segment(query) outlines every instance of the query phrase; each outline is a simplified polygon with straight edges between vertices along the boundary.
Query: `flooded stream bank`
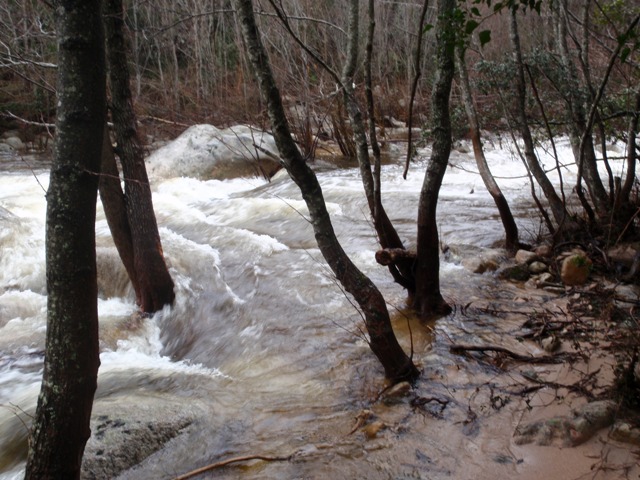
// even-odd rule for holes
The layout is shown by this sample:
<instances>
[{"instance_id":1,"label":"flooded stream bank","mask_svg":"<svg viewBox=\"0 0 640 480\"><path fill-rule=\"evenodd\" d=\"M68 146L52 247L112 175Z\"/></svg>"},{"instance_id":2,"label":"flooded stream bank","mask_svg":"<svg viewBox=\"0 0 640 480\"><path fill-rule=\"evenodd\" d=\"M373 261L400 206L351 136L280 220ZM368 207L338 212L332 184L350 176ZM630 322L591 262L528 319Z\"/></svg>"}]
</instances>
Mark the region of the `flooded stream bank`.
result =
<instances>
[{"instance_id":1,"label":"flooded stream bank","mask_svg":"<svg viewBox=\"0 0 640 480\"><path fill-rule=\"evenodd\" d=\"M462 266L460 258L443 259L441 279L444 297L456 307L453 314L429 325L417 321L404 310L404 293L373 260L377 244L369 224L361 184L356 168L323 168L319 175L338 236L353 259L380 286L393 314L395 327L404 349L412 351L422 374L415 387L400 397L383 397L384 374L359 333L360 316L336 284L318 252L297 187L282 174L269 183L257 178L222 181L171 177L153 179L154 198L165 254L176 285L176 305L148 319L137 318L133 296L100 210L96 227L100 276L101 367L93 417L92 470L85 470L87 478L109 478L117 468L106 464L144 445L153 446L118 475L122 479L167 479L226 458L249 455L294 456L288 461L256 461L224 467L199 478L292 479L296 478L429 479L529 479L618 478L628 463L629 479L638 475L637 458L630 446L609 440L606 428L589 441L574 448L517 445L512 436L518 426L537 419L566 414L585 399L561 388L542 388L526 393L532 385L525 374L562 384L573 382L574 369L588 372L615 367L608 358L593 358L584 363L525 365L492 355L451 353L451 345L498 345L523 355L545 355L537 343L522 338L530 329L522 327L533 313L566 311L566 299L554 293L499 281L492 273L474 274ZM26 445L26 425L39 391L46 316L46 289L44 271L44 194L49 174L13 168L0 174L0 331L0 479L21 478ZM481 190L478 176L452 167L445 178L439 209L442 243L492 250L503 236L490 196ZM409 246L415 234L415 215L424 164L420 162L404 181L399 163L384 166L383 195L391 217ZM533 214L520 167L506 153L491 151L493 163L514 178L501 184L517 215L524 235L534 235L539 221ZM452 162L472 169L472 159L458 152Z\"/></svg>"}]
</instances>

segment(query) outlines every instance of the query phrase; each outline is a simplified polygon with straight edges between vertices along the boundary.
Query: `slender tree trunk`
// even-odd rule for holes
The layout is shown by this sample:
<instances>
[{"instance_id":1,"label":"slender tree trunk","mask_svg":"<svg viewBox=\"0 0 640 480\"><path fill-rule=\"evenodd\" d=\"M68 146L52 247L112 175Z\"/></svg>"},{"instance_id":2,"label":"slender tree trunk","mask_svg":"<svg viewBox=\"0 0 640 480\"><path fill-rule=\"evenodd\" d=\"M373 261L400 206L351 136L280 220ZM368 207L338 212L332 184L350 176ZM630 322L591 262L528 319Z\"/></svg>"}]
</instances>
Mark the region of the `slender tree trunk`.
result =
<instances>
[{"instance_id":1,"label":"slender tree trunk","mask_svg":"<svg viewBox=\"0 0 640 480\"><path fill-rule=\"evenodd\" d=\"M291 136L290 128L285 115L279 91L275 83L267 56L256 25L251 0L235 0L236 11L241 24L244 41L259 84L261 94L266 104L275 140L285 167L291 177L299 187L309 210L316 240L319 248L328 264L347 292L353 296L363 312L369 337L370 347L383 366L387 377L394 382L416 379L418 372L412 361L404 352L398 343L392 328L385 301L378 289L351 261L343 250L335 235L318 180L303 158Z\"/></svg>"},{"instance_id":2,"label":"slender tree trunk","mask_svg":"<svg viewBox=\"0 0 640 480\"><path fill-rule=\"evenodd\" d=\"M581 136L587 125L585 106L587 100L578 93L583 90L579 84L578 72L570 56L566 41L567 34L566 15L566 0L562 0L555 5L557 27L557 45L566 75L570 125L569 134L572 147L577 164L581 166L590 196L597 212L602 217L607 217L610 207L610 201L598 172L595 152L592 135L587 136L581 151L580 149Z\"/></svg>"},{"instance_id":3,"label":"slender tree trunk","mask_svg":"<svg viewBox=\"0 0 640 480\"><path fill-rule=\"evenodd\" d=\"M84 446L90 435L89 424L99 364L97 292L95 245L95 220L98 179L106 109L104 43L100 0L55 1L55 16L59 50L58 65L58 102L54 156L47 199L46 254L47 288L47 326L44 374L31 436L25 479L79 479Z\"/></svg>"},{"instance_id":4,"label":"slender tree trunk","mask_svg":"<svg viewBox=\"0 0 640 480\"><path fill-rule=\"evenodd\" d=\"M161 243L153 207L150 186L144 162L144 149L138 134L130 86L130 77L127 62L128 54L124 37L124 14L121 0L105 0L105 25L107 44L107 56L109 68L109 82L111 89L111 108L117 144L125 181L125 202L132 241L134 266L136 274L132 279L140 307L144 312L151 313L162 309L164 305L173 303L175 297L173 282L164 261Z\"/></svg>"},{"instance_id":5,"label":"slender tree trunk","mask_svg":"<svg viewBox=\"0 0 640 480\"><path fill-rule=\"evenodd\" d=\"M474 154L480 175L486 187L493 199L498 209L505 232L505 245L506 249L513 252L519 248L518 229L508 203L491 172L485 157L481 141L480 126L475 106L473 100L465 60L465 49L460 47L456 47L457 60L462 98L468 119Z\"/></svg>"},{"instance_id":6,"label":"slender tree trunk","mask_svg":"<svg viewBox=\"0 0 640 480\"><path fill-rule=\"evenodd\" d=\"M419 19L415 53L414 54L414 75L410 90L409 109L407 121L408 133L408 138L406 159L403 177L406 179L410 163L414 153L412 130L413 128L413 109L419 80L422 74L421 68L422 56L422 47L423 37L425 30L424 25L429 4L429 0L423 0L423 3Z\"/></svg>"},{"instance_id":7,"label":"slender tree trunk","mask_svg":"<svg viewBox=\"0 0 640 480\"><path fill-rule=\"evenodd\" d=\"M637 149L636 143L640 114L640 87L635 93L634 109L630 117L627 135L627 156L626 160L627 170L624 183L622 184L621 188L616 197L616 212L622 207L628 208L630 204L630 197L633 186L637 181L636 175Z\"/></svg>"},{"instance_id":8,"label":"slender tree trunk","mask_svg":"<svg viewBox=\"0 0 640 480\"><path fill-rule=\"evenodd\" d=\"M445 301L440 293L439 268L439 259L440 249L436 215L439 192L448 163L452 144L451 126L449 108L449 99L454 72L454 54L455 36L450 18L455 10L456 4L455 0L438 0L437 46L437 65L436 78L431 97L432 111L432 120L434 140L431 154L420 195L417 225L416 293L414 301L414 307L420 317L425 318L451 313L451 308Z\"/></svg>"},{"instance_id":9,"label":"slender tree trunk","mask_svg":"<svg viewBox=\"0 0 640 480\"><path fill-rule=\"evenodd\" d=\"M403 244L388 216L381 201L379 151L378 152L376 175L372 171L364 120L354 92L355 74L358 56L359 22L359 0L351 0L349 6L349 38L347 52L347 57L342 74L342 82L345 104L351 121L356 147L356 154L365 193L375 229L382 249L405 249ZM415 292L415 281L413 275L413 266L411 262L401 261L397 263L387 265L395 281L407 289L411 298ZM370 123L372 132L371 140L375 143L375 125ZM365 68L370 70L370 63L371 57L368 52ZM372 106L372 95L369 101ZM370 30L369 37L374 33Z\"/></svg>"},{"instance_id":10,"label":"slender tree trunk","mask_svg":"<svg viewBox=\"0 0 640 480\"><path fill-rule=\"evenodd\" d=\"M567 213L566 208L541 166L536 155L533 140L526 116L526 86L524 74L524 63L522 57L517 22L515 10L510 9L509 26L511 44L517 71L515 80L516 104L513 109L513 115L524 144L524 156L529 170L542 189L543 193L549 204L550 208L559 230L573 229L573 222Z\"/></svg>"}]
</instances>

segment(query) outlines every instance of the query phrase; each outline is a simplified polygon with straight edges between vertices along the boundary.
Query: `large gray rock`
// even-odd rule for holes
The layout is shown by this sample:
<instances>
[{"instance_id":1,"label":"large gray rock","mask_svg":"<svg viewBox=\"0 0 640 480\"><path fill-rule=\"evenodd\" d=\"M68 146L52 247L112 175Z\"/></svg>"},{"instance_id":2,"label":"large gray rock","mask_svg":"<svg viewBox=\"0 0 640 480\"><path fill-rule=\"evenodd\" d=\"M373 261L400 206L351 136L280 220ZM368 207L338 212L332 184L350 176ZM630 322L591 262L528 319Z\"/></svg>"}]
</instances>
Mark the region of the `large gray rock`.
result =
<instances>
[{"instance_id":1,"label":"large gray rock","mask_svg":"<svg viewBox=\"0 0 640 480\"><path fill-rule=\"evenodd\" d=\"M111 399L102 399L95 404L91 422L92 434L86 446L82 467L82 479L105 480L114 478L120 473L140 463L186 429L200 416L204 415L203 411L196 406L195 402L177 398L168 401L166 397L136 395L131 397L117 396Z\"/></svg>"},{"instance_id":2,"label":"large gray rock","mask_svg":"<svg viewBox=\"0 0 640 480\"><path fill-rule=\"evenodd\" d=\"M26 147L25 145L19 137L10 137L3 140L3 143L9 146L18 151L24 150Z\"/></svg>"},{"instance_id":3,"label":"large gray rock","mask_svg":"<svg viewBox=\"0 0 640 480\"><path fill-rule=\"evenodd\" d=\"M248 176L265 176L270 177L281 168L274 139L270 134L247 126L236 126L221 130L211 125L202 124L190 127L173 141L152 153L146 160L148 173L152 177L170 178L175 177L192 177L202 179L224 179Z\"/></svg>"}]
</instances>

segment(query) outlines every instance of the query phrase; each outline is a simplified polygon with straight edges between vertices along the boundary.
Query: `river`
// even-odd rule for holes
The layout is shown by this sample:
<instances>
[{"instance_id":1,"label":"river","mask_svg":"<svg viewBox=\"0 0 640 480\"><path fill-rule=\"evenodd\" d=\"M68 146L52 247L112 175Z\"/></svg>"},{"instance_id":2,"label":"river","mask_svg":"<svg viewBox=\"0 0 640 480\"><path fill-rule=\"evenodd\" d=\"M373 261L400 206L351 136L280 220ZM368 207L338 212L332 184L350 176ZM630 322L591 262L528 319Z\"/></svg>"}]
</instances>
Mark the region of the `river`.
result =
<instances>
[{"instance_id":1,"label":"river","mask_svg":"<svg viewBox=\"0 0 640 480\"><path fill-rule=\"evenodd\" d=\"M317 248L297 186L282 172L272 179L242 178L221 181L167 176L152 179L153 198L165 255L176 286L176 304L151 318L137 317L133 293L115 250L99 203L96 227L99 281L101 364L94 410L93 436L100 437L109 426L130 425L105 447L87 447L103 466L114 461L135 442L159 443L118 477L122 479L167 479L219 460L243 455L296 456L290 461L257 461L218 469L210 478L283 479L305 478L428 479L578 478L589 471L603 447L596 441L576 449L514 445L510 435L522 417L535 414L520 399L495 407L492 382L509 383L509 373L449 353L450 343L482 341L523 349L510 333L520 328L521 319L490 314L490 309L469 306L551 301L551 295L497 283L492 274L474 275L462 267L454 253L442 259L441 272L443 296L455 307L454 314L425 326L404 310L404 293L375 262L376 239L370 224L357 168L317 160L316 168L339 239L356 264L371 276L386 297L400 341L423 371L412 393L398 400L376 401L384 386L382 371L361 335L362 319L332 277ZM0 480L18 479L23 475L28 419L34 413L42 368L46 314L46 286L44 258L46 163L35 157L7 157L0 160ZM467 148L454 151L439 201L439 226L443 244L455 246L451 251L495 250L503 235L497 211L477 174ZM383 169L383 197L390 216L408 246L414 245L416 209L426 160L413 163L407 180L403 180L400 151ZM533 241L541 222L531 206L529 189L520 161L496 144L487 154L500 183L516 214L523 239ZM352 431L363 410L379 422L380 432ZM157 432L181 426L177 436ZM614 451L625 462L631 454L622 449ZM567 156L570 148L565 141L560 150ZM442 401L422 403L433 396Z\"/></svg>"}]
</instances>

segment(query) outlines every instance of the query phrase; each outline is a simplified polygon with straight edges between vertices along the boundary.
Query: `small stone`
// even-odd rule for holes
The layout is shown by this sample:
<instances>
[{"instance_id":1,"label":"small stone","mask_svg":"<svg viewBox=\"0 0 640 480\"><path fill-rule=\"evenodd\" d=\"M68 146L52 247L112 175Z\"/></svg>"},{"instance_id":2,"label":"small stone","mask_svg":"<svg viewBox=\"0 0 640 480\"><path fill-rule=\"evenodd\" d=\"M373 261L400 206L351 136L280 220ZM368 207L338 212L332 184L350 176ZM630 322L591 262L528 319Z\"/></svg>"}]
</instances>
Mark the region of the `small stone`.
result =
<instances>
[{"instance_id":1,"label":"small stone","mask_svg":"<svg viewBox=\"0 0 640 480\"><path fill-rule=\"evenodd\" d=\"M538 279L539 285L549 284L549 283L553 282L554 278L553 274L550 273L545 271L545 272L539 275Z\"/></svg>"},{"instance_id":2,"label":"small stone","mask_svg":"<svg viewBox=\"0 0 640 480\"><path fill-rule=\"evenodd\" d=\"M363 430L367 438L370 439L376 438L378 432L386 427L385 423L379 420L377 420L365 426Z\"/></svg>"},{"instance_id":3,"label":"small stone","mask_svg":"<svg viewBox=\"0 0 640 480\"><path fill-rule=\"evenodd\" d=\"M558 350L561 345L561 341L556 337L554 336L550 336L543 339L542 338L541 344L542 348L547 352L552 353Z\"/></svg>"},{"instance_id":4,"label":"small stone","mask_svg":"<svg viewBox=\"0 0 640 480\"><path fill-rule=\"evenodd\" d=\"M548 266L544 263L539 261L533 261L533 262L529 264L529 271L533 274L539 274L547 271L548 270Z\"/></svg>"},{"instance_id":5,"label":"small stone","mask_svg":"<svg viewBox=\"0 0 640 480\"><path fill-rule=\"evenodd\" d=\"M553 252L553 250L551 246L546 244L544 244L535 248L534 252L540 257L545 258L547 258L551 256Z\"/></svg>"},{"instance_id":6,"label":"small stone","mask_svg":"<svg viewBox=\"0 0 640 480\"><path fill-rule=\"evenodd\" d=\"M411 386L409 382L400 382L387 390L384 394L384 398L398 398L406 396L411 390Z\"/></svg>"},{"instance_id":7,"label":"small stone","mask_svg":"<svg viewBox=\"0 0 640 480\"><path fill-rule=\"evenodd\" d=\"M515 256L515 262L519 264L529 264L534 261L538 258L537 253L525 250L518 250Z\"/></svg>"},{"instance_id":8,"label":"small stone","mask_svg":"<svg viewBox=\"0 0 640 480\"><path fill-rule=\"evenodd\" d=\"M591 269L592 263L590 259L586 255L578 254L573 254L563 259L561 270L561 278L563 283L568 286L583 285L587 280Z\"/></svg>"}]
</instances>

